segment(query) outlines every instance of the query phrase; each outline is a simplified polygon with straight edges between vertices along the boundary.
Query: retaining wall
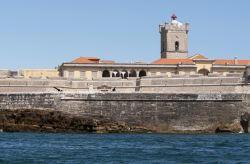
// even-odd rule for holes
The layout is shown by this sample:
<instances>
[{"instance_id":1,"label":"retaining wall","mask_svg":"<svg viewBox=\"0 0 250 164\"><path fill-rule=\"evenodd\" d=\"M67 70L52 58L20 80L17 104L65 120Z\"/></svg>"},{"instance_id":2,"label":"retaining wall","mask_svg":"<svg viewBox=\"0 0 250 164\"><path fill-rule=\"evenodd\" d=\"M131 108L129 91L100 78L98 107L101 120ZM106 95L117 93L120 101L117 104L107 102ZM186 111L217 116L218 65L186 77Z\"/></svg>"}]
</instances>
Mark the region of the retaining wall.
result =
<instances>
[{"instance_id":1,"label":"retaining wall","mask_svg":"<svg viewBox=\"0 0 250 164\"><path fill-rule=\"evenodd\" d=\"M45 79L14 79L10 78L6 79L0 79L0 93L23 92L23 93L36 92L58 92L54 87L59 88L65 92L89 92L91 89L95 92L99 92L97 88L104 85L108 86L112 88L116 88L116 92L125 93L144 92L179 93L249 93L250 88L242 78L232 77L199 77L197 78L153 78L131 79L113 79L91 80L87 80L83 81L79 80L69 81L71 80Z\"/></svg>"},{"instance_id":2,"label":"retaining wall","mask_svg":"<svg viewBox=\"0 0 250 164\"><path fill-rule=\"evenodd\" d=\"M153 94L137 93L131 94L125 93L121 94L117 93L95 94L41 94L0 94L0 109L40 109L38 110L51 109L61 111L77 116L81 115L86 117L91 116L100 116L114 120L124 122L129 125L140 126L160 132L174 132L178 131L182 132L191 131L213 131L220 125L230 124L238 120L243 112L250 112L250 94L159 94L155 93Z\"/></svg>"}]
</instances>

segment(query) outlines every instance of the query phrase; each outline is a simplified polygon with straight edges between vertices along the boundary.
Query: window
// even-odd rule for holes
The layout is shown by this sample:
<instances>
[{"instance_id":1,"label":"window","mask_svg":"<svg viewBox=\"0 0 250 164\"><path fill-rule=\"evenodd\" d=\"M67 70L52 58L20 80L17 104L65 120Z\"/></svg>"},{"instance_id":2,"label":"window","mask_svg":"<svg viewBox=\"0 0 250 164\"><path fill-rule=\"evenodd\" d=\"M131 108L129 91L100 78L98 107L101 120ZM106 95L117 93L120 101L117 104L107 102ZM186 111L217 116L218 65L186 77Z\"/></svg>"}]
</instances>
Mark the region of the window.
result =
<instances>
[{"instance_id":1,"label":"window","mask_svg":"<svg viewBox=\"0 0 250 164\"><path fill-rule=\"evenodd\" d=\"M137 74L135 70L131 70L129 74L129 77L137 77Z\"/></svg>"},{"instance_id":2,"label":"window","mask_svg":"<svg viewBox=\"0 0 250 164\"><path fill-rule=\"evenodd\" d=\"M120 72L118 70L114 70L112 76L113 77L120 77Z\"/></svg>"},{"instance_id":3,"label":"window","mask_svg":"<svg viewBox=\"0 0 250 164\"><path fill-rule=\"evenodd\" d=\"M93 71L92 74L92 78L97 78L97 71Z\"/></svg>"},{"instance_id":4,"label":"window","mask_svg":"<svg viewBox=\"0 0 250 164\"><path fill-rule=\"evenodd\" d=\"M65 70L63 72L63 77L68 77L69 76L69 72Z\"/></svg>"},{"instance_id":5,"label":"window","mask_svg":"<svg viewBox=\"0 0 250 164\"><path fill-rule=\"evenodd\" d=\"M139 72L139 77L147 76L146 75L146 71L142 70Z\"/></svg>"},{"instance_id":6,"label":"window","mask_svg":"<svg viewBox=\"0 0 250 164\"><path fill-rule=\"evenodd\" d=\"M175 51L179 51L179 42L177 40L175 43Z\"/></svg>"},{"instance_id":7,"label":"window","mask_svg":"<svg viewBox=\"0 0 250 164\"><path fill-rule=\"evenodd\" d=\"M85 78L85 73L86 72L82 71L80 73L80 78L83 79Z\"/></svg>"},{"instance_id":8,"label":"window","mask_svg":"<svg viewBox=\"0 0 250 164\"><path fill-rule=\"evenodd\" d=\"M124 79L128 77L128 71L124 70L121 72L122 79L123 78Z\"/></svg>"},{"instance_id":9,"label":"window","mask_svg":"<svg viewBox=\"0 0 250 164\"><path fill-rule=\"evenodd\" d=\"M69 78L74 78L74 71L69 71Z\"/></svg>"},{"instance_id":10,"label":"window","mask_svg":"<svg viewBox=\"0 0 250 164\"><path fill-rule=\"evenodd\" d=\"M104 70L102 74L102 77L110 77L110 73L109 70Z\"/></svg>"}]
</instances>

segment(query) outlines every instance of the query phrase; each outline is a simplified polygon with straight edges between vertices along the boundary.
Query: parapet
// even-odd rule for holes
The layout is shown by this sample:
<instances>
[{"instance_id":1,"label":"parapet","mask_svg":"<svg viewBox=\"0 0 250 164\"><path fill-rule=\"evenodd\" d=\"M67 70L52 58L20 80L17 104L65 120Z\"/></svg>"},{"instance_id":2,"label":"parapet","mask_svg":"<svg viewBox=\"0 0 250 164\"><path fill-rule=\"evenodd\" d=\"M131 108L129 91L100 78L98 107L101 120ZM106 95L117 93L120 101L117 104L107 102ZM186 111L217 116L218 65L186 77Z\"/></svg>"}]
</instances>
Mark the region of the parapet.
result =
<instances>
[{"instance_id":1,"label":"parapet","mask_svg":"<svg viewBox=\"0 0 250 164\"><path fill-rule=\"evenodd\" d=\"M183 31L188 32L190 27L190 24L189 23L181 24L177 25L179 24L174 24L172 23L170 24L166 22L164 25L160 24L159 26L159 30L160 34L161 32L176 31Z\"/></svg>"}]
</instances>

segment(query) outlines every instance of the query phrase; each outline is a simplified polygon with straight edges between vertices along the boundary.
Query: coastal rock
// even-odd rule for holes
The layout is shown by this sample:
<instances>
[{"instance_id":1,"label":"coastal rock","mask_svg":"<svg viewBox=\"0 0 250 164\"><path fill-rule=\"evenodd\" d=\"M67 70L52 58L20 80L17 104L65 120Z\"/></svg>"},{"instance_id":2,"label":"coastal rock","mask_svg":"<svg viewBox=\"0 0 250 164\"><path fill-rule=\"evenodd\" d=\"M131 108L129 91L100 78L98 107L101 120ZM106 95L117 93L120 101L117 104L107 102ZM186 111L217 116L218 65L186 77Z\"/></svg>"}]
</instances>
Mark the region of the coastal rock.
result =
<instances>
[{"instance_id":1,"label":"coastal rock","mask_svg":"<svg viewBox=\"0 0 250 164\"><path fill-rule=\"evenodd\" d=\"M7 132L21 132L25 131L44 132L86 132L109 133L133 132L148 132L149 130L145 128L141 127L130 127L123 122L118 122L111 119L100 117L92 117L94 118L88 117L89 118L82 117L78 117L58 111L48 110L0 110L0 129Z\"/></svg>"},{"instance_id":2,"label":"coastal rock","mask_svg":"<svg viewBox=\"0 0 250 164\"><path fill-rule=\"evenodd\" d=\"M230 124L219 125L216 129L215 132L218 133L226 133L224 132L229 133L238 133L243 131L243 129L240 121L238 120L234 120L234 122Z\"/></svg>"},{"instance_id":3,"label":"coastal rock","mask_svg":"<svg viewBox=\"0 0 250 164\"><path fill-rule=\"evenodd\" d=\"M242 114L241 117L241 122L240 120L241 125L243 128L244 133L248 133L249 132L249 128L250 114L246 112Z\"/></svg>"}]
</instances>

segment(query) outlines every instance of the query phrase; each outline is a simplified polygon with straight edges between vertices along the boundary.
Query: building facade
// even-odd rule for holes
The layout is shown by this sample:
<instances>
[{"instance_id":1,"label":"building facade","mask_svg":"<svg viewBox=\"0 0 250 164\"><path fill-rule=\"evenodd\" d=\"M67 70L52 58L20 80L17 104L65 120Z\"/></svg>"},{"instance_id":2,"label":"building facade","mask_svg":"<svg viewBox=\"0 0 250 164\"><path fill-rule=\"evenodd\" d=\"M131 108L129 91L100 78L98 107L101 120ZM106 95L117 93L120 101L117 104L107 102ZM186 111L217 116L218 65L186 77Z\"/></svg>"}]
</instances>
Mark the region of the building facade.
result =
<instances>
[{"instance_id":1,"label":"building facade","mask_svg":"<svg viewBox=\"0 0 250 164\"><path fill-rule=\"evenodd\" d=\"M137 78L145 76L152 77L181 77L216 76L233 76L242 77L246 74L247 66L250 65L250 60L240 60L236 58L231 60L225 59L219 59L211 60L200 54L188 57L188 41L189 23L184 24L177 21L177 18L174 14L171 18L171 24L159 25L161 37L161 58L150 63L119 63L109 60L104 60L94 57L81 57L69 62L63 63L59 68L60 76L69 79L83 79L87 80L107 78Z\"/></svg>"}]
</instances>

